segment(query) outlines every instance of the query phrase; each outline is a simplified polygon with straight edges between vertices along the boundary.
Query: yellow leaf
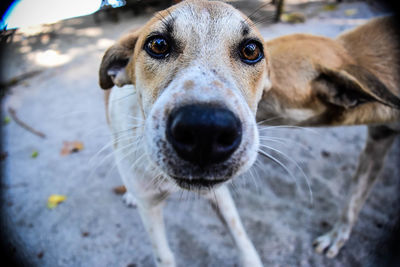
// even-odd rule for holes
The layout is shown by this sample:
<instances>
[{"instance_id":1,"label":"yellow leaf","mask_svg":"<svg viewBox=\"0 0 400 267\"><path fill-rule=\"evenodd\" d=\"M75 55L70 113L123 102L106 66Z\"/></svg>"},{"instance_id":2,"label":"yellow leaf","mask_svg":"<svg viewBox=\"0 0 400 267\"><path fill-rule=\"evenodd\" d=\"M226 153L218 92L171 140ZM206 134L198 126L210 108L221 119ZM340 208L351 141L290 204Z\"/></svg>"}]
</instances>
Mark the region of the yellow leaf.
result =
<instances>
[{"instance_id":1,"label":"yellow leaf","mask_svg":"<svg viewBox=\"0 0 400 267\"><path fill-rule=\"evenodd\" d=\"M7 116L5 116L3 120L4 125L5 124L8 124L11 120L11 118Z\"/></svg>"},{"instance_id":2,"label":"yellow leaf","mask_svg":"<svg viewBox=\"0 0 400 267\"><path fill-rule=\"evenodd\" d=\"M67 197L65 195L61 195L53 194L54 195L50 195L47 202L47 208L52 209L56 207L57 207L57 205L65 201Z\"/></svg>"},{"instance_id":3,"label":"yellow leaf","mask_svg":"<svg viewBox=\"0 0 400 267\"><path fill-rule=\"evenodd\" d=\"M37 150L34 150L31 155L32 158L36 158L39 154Z\"/></svg>"},{"instance_id":4,"label":"yellow leaf","mask_svg":"<svg viewBox=\"0 0 400 267\"><path fill-rule=\"evenodd\" d=\"M335 4L327 4L323 6L322 10L325 11L333 11L337 9L337 5Z\"/></svg>"},{"instance_id":5,"label":"yellow leaf","mask_svg":"<svg viewBox=\"0 0 400 267\"><path fill-rule=\"evenodd\" d=\"M297 12L291 12L293 13L282 14L281 19L283 22L294 23L301 23L305 21L305 17L303 13Z\"/></svg>"},{"instance_id":6,"label":"yellow leaf","mask_svg":"<svg viewBox=\"0 0 400 267\"><path fill-rule=\"evenodd\" d=\"M351 16L357 13L359 11L356 9L349 9L345 10L345 15L347 16Z\"/></svg>"},{"instance_id":7,"label":"yellow leaf","mask_svg":"<svg viewBox=\"0 0 400 267\"><path fill-rule=\"evenodd\" d=\"M83 143L78 141L75 141L74 144L74 149L78 151L82 150L84 147Z\"/></svg>"},{"instance_id":8,"label":"yellow leaf","mask_svg":"<svg viewBox=\"0 0 400 267\"><path fill-rule=\"evenodd\" d=\"M72 153L75 153L81 151L84 147L83 143L79 141L73 141L71 142L65 141L60 153L62 155L68 155Z\"/></svg>"}]
</instances>

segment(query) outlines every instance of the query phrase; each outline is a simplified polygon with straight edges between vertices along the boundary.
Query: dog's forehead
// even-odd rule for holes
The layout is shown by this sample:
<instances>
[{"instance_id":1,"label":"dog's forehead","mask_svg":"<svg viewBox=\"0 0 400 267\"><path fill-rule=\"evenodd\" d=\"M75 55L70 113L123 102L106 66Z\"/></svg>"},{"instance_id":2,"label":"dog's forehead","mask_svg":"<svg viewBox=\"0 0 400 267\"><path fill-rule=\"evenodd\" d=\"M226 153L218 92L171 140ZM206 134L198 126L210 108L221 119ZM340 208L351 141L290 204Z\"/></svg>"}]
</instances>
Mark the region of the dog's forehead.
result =
<instances>
[{"instance_id":1,"label":"dog's forehead","mask_svg":"<svg viewBox=\"0 0 400 267\"><path fill-rule=\"evenodd\" d=\"M174 21L175 33L181 35L193 35L193 32L200 36L205 37L208 39L220 36L232 35L232 33L240 33L244 28L248 28L245 17L240 12L229 5L219 2L192 2L175 9L171 14L171 16Z\"/></svg>"},{"instance_id":2,"label":"dog's forehead","mask_svg":"<svg viewBox=\"0 0 400 267\"><path fill-rule=\"evenodd\" d=\"M206 41L208 45L215 44L222 41L224 43L235 40L251 32L257 34L257 30L253 30L249 19L239 11L230 5L217 1L185 1L181 3L161 12L157 13L153 20L149 28L149 32L166 32L178 40L186 42L194 42L201 45Z\"/></svg>"}]
</instances>

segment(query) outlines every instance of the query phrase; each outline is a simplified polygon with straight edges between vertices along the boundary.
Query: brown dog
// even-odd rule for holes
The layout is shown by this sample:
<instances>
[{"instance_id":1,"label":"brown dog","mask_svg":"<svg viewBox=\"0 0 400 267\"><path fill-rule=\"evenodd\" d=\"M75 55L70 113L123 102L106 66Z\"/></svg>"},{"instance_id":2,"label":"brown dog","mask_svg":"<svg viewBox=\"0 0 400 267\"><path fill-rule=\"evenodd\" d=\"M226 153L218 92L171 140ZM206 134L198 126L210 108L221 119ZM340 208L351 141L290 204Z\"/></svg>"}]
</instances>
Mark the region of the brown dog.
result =
<instances>
[{"instance_id":1,"label":"brown dog","mask_svg":"<svg viewBox=\"0 0 400 267\"><path fill-rule=\"evenodd\" d=\"M326 252L327 257L335 257L349 237L360 210L382 167L385 156L400 128L400 58L399 36L396 31L394 18L385 17L375 19L364 25L343 34L334 40L328 38L303 34L296 34L280 37L266 43L267 57L269 58L271 86L265 90L257 111L257 120L261 121L278 116L274 123L308 126L327 126L368 124L368 138L365 149L360 156L358 167L351 184L348 201L339 220L331 231L315 240L314 244L317 252L321 253Z\"/></svg>"}]
</instances>

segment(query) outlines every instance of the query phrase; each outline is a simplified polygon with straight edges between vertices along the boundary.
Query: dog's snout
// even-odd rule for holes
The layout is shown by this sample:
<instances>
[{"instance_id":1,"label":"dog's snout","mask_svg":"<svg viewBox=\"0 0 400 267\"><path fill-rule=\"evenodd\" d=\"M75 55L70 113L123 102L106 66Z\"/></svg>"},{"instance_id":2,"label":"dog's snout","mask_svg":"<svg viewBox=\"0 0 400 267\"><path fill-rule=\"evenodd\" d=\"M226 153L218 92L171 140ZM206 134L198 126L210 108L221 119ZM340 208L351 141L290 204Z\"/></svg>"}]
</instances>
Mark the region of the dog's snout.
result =
<instances>
[{"instance_id":1,"label":"dog's snout","mask_svg":"<svg viewBox=\"0 0 400 267\"><path fill-rule=\"evenodd\" d=\"M200 166L219 163L228 159L239 146L242 138L242 126L240 120L229 110L225 108L208 105L187 105L177 109L170 114L167 124L167 128L166 132L167 138L179 156L183 159Z\"/></svg>"}]
</instances>

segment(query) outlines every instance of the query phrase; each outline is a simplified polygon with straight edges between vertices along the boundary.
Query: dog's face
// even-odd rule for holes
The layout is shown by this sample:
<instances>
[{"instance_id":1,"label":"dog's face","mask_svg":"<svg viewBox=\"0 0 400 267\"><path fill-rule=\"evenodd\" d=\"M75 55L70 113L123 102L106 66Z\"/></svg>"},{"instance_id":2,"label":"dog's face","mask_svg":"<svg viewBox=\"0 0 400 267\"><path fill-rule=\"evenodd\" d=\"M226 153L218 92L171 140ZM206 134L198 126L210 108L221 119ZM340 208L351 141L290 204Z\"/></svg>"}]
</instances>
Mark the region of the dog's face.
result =
<instances>
[{"instance_id":1,"label":"dog's face","mask_svg":"<svg viewBox=\"0 0 400 267\"><path fill-rule=\"evenodd\" d=\"M124 37L106 52L100 70L100 86L106 90L114 85L134 84L139 96L139 102L145 121L145 149L152 161L170 178L183 188L207 188L225 181L247 170L256 159L258 148L258 133L255 121L255 114L265 83L268 83L266 58L264 54L263 40L259 33L245 16L232 7L221 2L186 1L174 6L165 11L159 13L141 29Z\"/></svg>"},{"instance_id":2,"label":"dog's face","mask_svg":"<svg viewBox=\"0 0 400 267\"><path fill-rule=\"evenodd\" d=\"M268 124L283 124L313 126L324 125L328 126L350 124L377 123L387 120L391 108L400 108L400 101L386 86L378 77L369 71L370 66L360 65L358 61L353 58L338 41L323 37L304 34L294 34L277 38L267 42L266 47L269 59L271 87L265 90L257 112L257 120L262 121L266 119ZM370 58L364 61L374 62ZM372 56L371 54L364 57Z\"/></svg>"}]
</instances>

